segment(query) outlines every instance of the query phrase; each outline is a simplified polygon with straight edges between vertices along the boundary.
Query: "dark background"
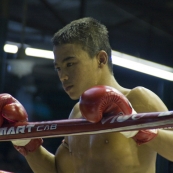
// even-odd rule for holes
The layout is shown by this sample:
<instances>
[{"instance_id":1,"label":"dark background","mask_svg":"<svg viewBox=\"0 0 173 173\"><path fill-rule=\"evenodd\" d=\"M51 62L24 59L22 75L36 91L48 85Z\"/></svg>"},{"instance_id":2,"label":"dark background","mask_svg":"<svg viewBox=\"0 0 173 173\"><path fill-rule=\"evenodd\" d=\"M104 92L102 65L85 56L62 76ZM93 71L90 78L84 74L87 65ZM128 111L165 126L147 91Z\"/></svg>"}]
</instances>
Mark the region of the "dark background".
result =
<instances>
[{"instance_id":1,"label":"dark background","mask_svg":"<svg viewBox=\"0 0 173 173\"><path fill-rule=\"evenodd\" d=\"M17 54L8 54L3 51L4 44L8 41L20 43L24 46L27 45L37 48L52 50L52 46L51 39L54 33L71 21L86 16L94 17L107 26L109 33L112 49L128 54L168 66L173 68L173 0L89 0L0 0L0 93L10 93L22 103L28 112L30 121L54 120L67 118L73 106L77 102L71 100L64 92L59 81L56 73L54 70L52 60L22 56ZM130 88L137 86L143 86L155 92L165 103L170 111L173 109L173 83L168 81L116 66L114 66L114 71L115 77L120 84L125 87ZM23 157L15 151L10 142L0 142L0 169L11 171L18 173L30 173L32 172ZM158 156L157 165L157 173L173 173L173 163L166 160ZM55 153L57 147L61 142L62 138L44 139L44 145L50 152ZM16 66L21 73L16 74L12 71ZM30 69L30 73L24 75L25 69ZM32 63L32 68L28 66ZM26 65L23 69L24 64Z\"/></svg>"}]
</instances>

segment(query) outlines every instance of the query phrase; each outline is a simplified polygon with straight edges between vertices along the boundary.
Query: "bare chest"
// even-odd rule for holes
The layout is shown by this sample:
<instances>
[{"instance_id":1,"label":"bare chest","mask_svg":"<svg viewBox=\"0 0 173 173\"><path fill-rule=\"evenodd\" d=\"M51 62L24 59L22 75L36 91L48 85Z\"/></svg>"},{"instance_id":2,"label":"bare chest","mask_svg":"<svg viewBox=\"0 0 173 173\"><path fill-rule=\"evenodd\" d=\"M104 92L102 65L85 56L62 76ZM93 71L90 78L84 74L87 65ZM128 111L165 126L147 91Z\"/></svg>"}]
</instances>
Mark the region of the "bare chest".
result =
<instances>
[{"instance_id":1,"label":"bare chest","mask_svg":"<svg viewBox=\"0 0 173 173\"><path fill-rule=\"evenodd\" d=\"M68 137L69 151L69 156L71 159L74 170L74 172L79 173L89 173L87 172L93 173L100 172L98 173L113 172L111 173L122 172L120 173L129 172L142 171L143 167L150 159L150 163L154 157L149 157L149 151L145 148L141 149L144 151L139 150L133 140L125 139L121 134L117 133L108 133L110 134L89 135ZM154 169L154 163L152 168L150 169ZM141 157L143 160L143 162L141 162Z\"/></svg>"}]
</instances>

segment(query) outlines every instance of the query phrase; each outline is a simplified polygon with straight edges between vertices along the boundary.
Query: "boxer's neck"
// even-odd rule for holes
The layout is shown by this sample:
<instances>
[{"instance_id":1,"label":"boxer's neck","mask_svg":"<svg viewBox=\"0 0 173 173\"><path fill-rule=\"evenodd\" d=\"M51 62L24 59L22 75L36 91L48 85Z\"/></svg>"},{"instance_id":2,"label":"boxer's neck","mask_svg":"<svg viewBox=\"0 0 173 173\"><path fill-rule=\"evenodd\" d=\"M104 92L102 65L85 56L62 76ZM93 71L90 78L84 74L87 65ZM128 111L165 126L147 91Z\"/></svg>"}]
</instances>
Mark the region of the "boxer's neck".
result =
<instances>
[{"instance_id":1,"label":"boxer's neck","mask_svg":"<svg viewBox=\"0 0 173 173\"><path fill-rule=\"evenodd\" d=\"M107 75L107 77L105 76L100 80L99 85L105 85L113 87L118 90L125 95L127 95L129 93L130 89L122 87L116 80L113 75Z\"/></svg>"}]
</instances>

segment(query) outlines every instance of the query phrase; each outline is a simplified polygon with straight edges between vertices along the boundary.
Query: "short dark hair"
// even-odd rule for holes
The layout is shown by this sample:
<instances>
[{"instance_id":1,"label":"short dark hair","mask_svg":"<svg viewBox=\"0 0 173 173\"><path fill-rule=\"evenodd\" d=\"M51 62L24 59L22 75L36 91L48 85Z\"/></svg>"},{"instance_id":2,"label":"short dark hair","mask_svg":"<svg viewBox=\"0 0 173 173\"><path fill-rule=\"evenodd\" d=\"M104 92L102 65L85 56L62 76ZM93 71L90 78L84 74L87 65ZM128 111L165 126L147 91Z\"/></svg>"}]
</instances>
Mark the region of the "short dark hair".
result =
<instances>
[{"instance_id":1,"label":"short dark hair","mask_svg":"<svg viewBox=\"0 0 173 173\"><path fill-rule=\"evenodd\" d=\"M68 24L53 35L55 36L52 39L53 45L56 46L69 43L72 44L77 44L81 45L82 49L88 52L88 54L92 57L94 57L99 51L103 50L107 53L108 57L108 66L111 73L113 71L111 53L111 47L109 42L108 31L105 25L102 24L98 21L97 20L90 17L86 17L76 20L75 20Z\"/></svg>"}]
</instances>

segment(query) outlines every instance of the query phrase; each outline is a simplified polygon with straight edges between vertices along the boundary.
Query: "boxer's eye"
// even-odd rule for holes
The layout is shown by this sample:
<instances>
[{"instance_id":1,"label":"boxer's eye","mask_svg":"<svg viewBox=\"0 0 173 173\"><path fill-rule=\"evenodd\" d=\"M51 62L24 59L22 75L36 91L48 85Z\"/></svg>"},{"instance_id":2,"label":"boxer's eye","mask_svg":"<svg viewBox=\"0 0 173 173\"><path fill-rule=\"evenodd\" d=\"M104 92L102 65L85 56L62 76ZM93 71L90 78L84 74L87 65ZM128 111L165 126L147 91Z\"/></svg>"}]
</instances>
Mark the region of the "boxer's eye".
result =
<instances>
[{"instance_id":1,"label":"boxer's eye","mask_svg":"<svg viewBox=\"0 0 173 173\"><path fill-rule=\"evenodd\" d=\"M67 63L67 67L71 67L74 63Z\"/></svg>"}]
</instances>

